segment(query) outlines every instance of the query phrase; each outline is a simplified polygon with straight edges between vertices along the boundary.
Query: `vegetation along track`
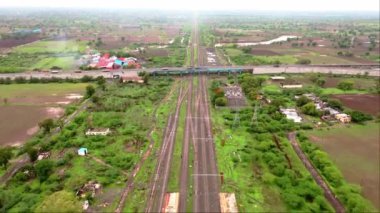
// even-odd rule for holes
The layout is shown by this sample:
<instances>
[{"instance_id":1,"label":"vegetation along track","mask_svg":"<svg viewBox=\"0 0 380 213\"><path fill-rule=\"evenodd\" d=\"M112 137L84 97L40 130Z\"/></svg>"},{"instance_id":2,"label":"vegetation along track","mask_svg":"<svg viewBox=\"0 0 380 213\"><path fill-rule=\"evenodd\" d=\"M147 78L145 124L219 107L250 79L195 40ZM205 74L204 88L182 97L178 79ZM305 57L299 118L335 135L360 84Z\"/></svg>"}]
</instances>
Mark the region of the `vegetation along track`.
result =
<instances>
[{"instance_id":1,"label":"vegetation along track","mask_svg":"<svg viewBox=\"0 0 380 213\"><path fill-rule=\"evenodd\" d=\"M146 151L140 161L137 163L132 172L129 176L126 182L125 187L122 192L120 200L114 213L118 213L122 212L123 208L124 208L125 202L130 191L132 191L134 186L134 181L135 177L140 170L141 167L147 158L151 155L153 147L155 141L152 137L152 135L156 128L157 115L157 111L159 107L162 103L166 102L169 97L171 96L174 91L174 88L176 88L176 85L173 85L171 90L170 91L160 103L155 107L154 112L152 117L154 125L148 133L147 136L148 137L150 142L148 150Z\"/></svg>"},{"instance_id":2,"label":"vegetation along track","mask_svg":"<svg viewBox=\"0 0 380 213\"><path fill-rule=\"evenodd\" d=\"M167 126L164 133L163 143L162 143L159 156L155 174L153 181L152 180L151 190L149 194L146 210L146 212L161 212L166 192L166 190L170 172L171 162L172 154L173 156L174 143L176 136L176 132L177 128L180 109L184 98L186 97L187 91L184 92L183 84L182 83L179 93L177 101L175 113L169 117Z\"/></svg>"},{"instance_id":3,"label":"vegetation along track","mask_svg":"<svg viewBox=\"0 0 380 213\"><path fill-rule=\"evenodd\" d=\"M312 176L313 178L319 186L323 189L325 197L326 198L337 213L343 213L346 211L341 203L336 197L333 192L329 187L321 176L313 166L312 164L302 150L297 141L295 132L292 132L288 134L288 138L290 141L293 148L301 160Z\"/></svg>"},{"instance_id":4,"label":"vegetation along track","mask_svg":"<svg viewBox=\"0 0 380 213\"><path fill-rule=\"evenodd\" d=\"M185 124L185 131L183 140L183 144L181 158L181 166L180 183L179 204L178 211L181 212L186 212L187 197L189 181L188 180L189 157L190 149L190 142L192 138L191 130L190 130L192 126L192 102L193 80L193 76L190 77L190 79L188 96L187 97L187 106Z\"/></svg>"}]
</instances>

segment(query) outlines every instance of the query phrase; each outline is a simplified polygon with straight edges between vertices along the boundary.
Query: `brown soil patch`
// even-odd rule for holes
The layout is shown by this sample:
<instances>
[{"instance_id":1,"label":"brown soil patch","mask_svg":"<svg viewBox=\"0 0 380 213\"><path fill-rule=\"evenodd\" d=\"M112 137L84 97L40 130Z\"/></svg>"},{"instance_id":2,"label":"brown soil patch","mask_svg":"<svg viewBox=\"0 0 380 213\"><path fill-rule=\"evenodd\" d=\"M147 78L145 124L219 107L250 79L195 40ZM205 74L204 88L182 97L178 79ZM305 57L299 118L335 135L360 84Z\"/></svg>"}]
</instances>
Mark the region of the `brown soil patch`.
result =
<instances>
[{"instance_id":1,"label":"brown soil patch","mask_svg":"<svg viewBox=\"0 0 380 213\"><path fill-rule=\"evenodd\" d=\"M58 113L55 109L54 115L49 114L48 108L44 107L36 106L15 106L10 105L6 106L0 106L0 120L3 122L0 122L0 145L10 145L15 146L20 145L23 143L38 131L38 123L44 119L51 117L55 117L59 116L63 114L63 109Z\"/></svg>"},{"instance_id":2,"label":"brown soil patch","mask_svg":"<svg viewBox=\"0 0 380 213\"><path fill-rule=\"evenodd\" d=\"M12 38L0 40L0 48L10 48L25 44L30 43L36 41L40 39L39 37L28 37L24 38L20 38L18 39Z\"/></svg>"},{"instance_id":3,"label":"brown soil patch","mask_svg":"<svg viewBox=\"0 0 380 213\"><path fill-rule=\"evenodd\" d=\"M336 78L328 78L327 77L326 82L324 86L326 88L332 88L336 87L340 80Z\"/></svg>"},{"instance_id":4,"label":"brown soil patch","mask_svg":"<svg viewBox=\"0 0 380 213\"><path fill-rule=\"evenodd\" d=\"M373 115L378 115L380 112L380 95L371 95L366 94L362 95L333 95L332 97L340 100L344 105L345 106L349 108Z\"/></svg>"}]
</instances>

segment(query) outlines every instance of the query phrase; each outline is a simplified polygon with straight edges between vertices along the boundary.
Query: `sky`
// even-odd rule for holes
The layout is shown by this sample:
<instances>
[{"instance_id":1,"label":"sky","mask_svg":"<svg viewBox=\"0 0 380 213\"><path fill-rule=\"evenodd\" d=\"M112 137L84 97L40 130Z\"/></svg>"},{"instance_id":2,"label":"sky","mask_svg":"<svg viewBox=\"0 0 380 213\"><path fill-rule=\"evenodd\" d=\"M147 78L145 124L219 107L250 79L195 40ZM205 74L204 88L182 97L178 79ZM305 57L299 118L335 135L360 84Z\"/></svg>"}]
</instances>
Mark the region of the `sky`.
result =
<instances>
[{"instance_id":1,"label":"sky","mask_svg":"<svg viewBox=\"0 0 380 213\"><path fill-rule=\"evenodd\" d=\"M59 7L92 8L126 8L149 9L190 10L264 10L287 11L379 11L379 0L297 0L0 0L0 7Z\"/></svg>"}]
</instances>

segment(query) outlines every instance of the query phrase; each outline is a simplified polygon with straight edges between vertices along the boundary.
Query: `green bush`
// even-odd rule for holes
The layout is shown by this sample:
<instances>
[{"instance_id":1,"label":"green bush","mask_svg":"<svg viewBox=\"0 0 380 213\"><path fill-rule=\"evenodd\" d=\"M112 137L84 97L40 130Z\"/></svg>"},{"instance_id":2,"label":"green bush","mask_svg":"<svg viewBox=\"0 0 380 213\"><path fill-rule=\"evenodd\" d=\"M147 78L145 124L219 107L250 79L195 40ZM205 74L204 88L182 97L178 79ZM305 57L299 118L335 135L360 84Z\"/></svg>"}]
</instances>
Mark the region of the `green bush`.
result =
<instances>
[{"instance_id":1,"label":"green bush","mask_svg":"<svg viewBox=\"0 0 380 213\"><path fill-rule=\"evenodd\" d=\"M216 97L215 104L217 106L226 106L227 104L227 98L223 97L218 97L217 99Z\"/></svg>"}]
</instances>

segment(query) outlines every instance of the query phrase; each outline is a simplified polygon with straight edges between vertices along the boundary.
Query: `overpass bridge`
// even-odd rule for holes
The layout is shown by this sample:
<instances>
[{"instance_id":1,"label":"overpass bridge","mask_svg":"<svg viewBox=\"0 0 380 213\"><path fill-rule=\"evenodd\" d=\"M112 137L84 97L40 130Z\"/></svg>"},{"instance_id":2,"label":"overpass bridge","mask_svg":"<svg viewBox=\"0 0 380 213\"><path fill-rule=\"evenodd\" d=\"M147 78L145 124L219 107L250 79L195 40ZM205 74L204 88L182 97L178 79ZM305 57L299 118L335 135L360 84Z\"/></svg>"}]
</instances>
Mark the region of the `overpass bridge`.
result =
<instances>
[{"instance_id":1,"label":"overpass bridge","mask_svg":"<svg viewBox=\"0 0 380 213\"><path fill-rule=\"evenodd\" d=\"M219 74L217 75L224 74L232 74L236 73L240 74L245 73L251 73L253 72L253 68L249 68L231 67L221 67L217 68L213 67L214 68L202 67L198 67L200 68L196 68L176 69L165 69L153 70L149 71L150 75L153 76L160 76L177 75L179 76L197 74Z\"/></svg>"}]
</instances>

